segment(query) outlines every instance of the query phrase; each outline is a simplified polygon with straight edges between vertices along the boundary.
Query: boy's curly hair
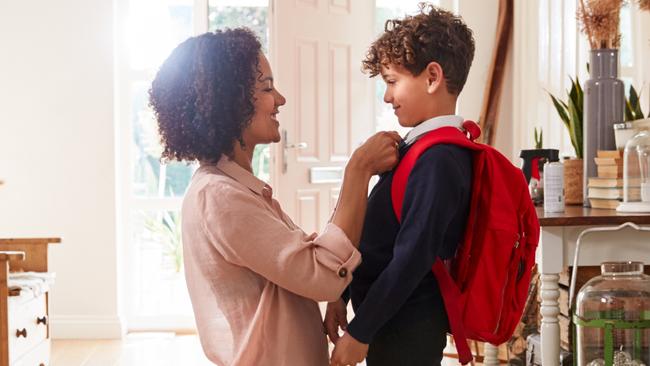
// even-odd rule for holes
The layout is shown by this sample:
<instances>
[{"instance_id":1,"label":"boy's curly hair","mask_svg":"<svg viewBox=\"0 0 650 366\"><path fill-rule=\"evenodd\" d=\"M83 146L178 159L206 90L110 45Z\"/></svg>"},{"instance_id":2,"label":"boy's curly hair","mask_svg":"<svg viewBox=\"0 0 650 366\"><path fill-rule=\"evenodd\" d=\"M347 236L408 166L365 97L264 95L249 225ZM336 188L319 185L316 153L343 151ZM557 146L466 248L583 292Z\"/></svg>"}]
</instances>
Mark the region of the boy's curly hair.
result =
<instances>
[{"instance_id":1,"label":"boy's curly hair","mask_svg":"<svg viewBox=\"0 0 650 366\"><path fill-rule=\"evenodd\" d=\"M430 62L434 61L440 64L445 76L448 93L458 95L465 84L474 55L475 45L472 32L460 17L447 11L425 3L419 3L419 14L401 19L388 20L385 25L385 31L371 46L362 65L363 70L373 77L381 73L382 65L400 65L404 67L415 76L419 75Z\"/></svg>"},{"instance_id":2,"label":"boy's curly hair","mask_svg":"<svg viewBox=\"0 0 650 366\"><path fill-rule=\"evenodd\" d=\"M253 32L246 28L236 28L216 31L189 38L174 49L158 72L149 91L150 105L155 113L163 146L162 160L172 160L187 161L202 160L213 161L218 160L222 154L232 154L233 144L237 140L241 141L242 132L250 122L254 112L254 96L256 80L260 76L259 65L260 42Z\"/></svg>"}]
</instances>

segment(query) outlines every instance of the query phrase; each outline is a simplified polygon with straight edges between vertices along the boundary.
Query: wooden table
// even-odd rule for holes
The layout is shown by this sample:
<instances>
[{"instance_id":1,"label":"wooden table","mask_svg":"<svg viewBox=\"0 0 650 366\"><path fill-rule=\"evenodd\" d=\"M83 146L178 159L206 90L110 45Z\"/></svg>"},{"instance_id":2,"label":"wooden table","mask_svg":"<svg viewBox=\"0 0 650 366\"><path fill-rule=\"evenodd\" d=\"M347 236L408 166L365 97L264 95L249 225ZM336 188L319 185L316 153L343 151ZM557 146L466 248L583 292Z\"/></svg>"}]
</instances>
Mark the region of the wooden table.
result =
<instances>
[{"instance_id":1,"label":"wooden table","mask_svg":"<svg viewBox=\"0 0 650 366\"><path fill-rule=\"evenodd\" d=\"M650 214L619 213L614 210L592 209L579 206L567 206L564 213L545 213L541 207L537 211L541 227L541 236L536 258L540 274L541 286L541 313L542 317L541 334L542 364L546 366L558 366L560 351L560 330L558 319L560 313L559 302L559 274L565 266L573 265L575 242L580 232L586 228L597 226L615 226L627 222L631 222L640 225L650 225ZM581 248L580 265L597 265L606 260L640 260L650 264L650 238L647 233L626 232L608 233L612 235L592 235L598 239L594 243L600 242L606 246L591 247ZM628 245L631 238L633 243Z\"/></svg>"}]
</instances>

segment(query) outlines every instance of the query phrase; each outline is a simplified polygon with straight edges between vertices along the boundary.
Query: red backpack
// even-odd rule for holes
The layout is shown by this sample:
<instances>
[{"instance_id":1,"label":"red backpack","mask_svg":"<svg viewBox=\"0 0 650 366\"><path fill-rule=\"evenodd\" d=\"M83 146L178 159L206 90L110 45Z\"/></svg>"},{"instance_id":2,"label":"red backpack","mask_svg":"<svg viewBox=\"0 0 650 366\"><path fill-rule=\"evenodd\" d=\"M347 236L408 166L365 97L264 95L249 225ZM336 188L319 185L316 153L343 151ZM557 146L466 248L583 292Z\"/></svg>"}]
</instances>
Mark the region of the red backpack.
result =
<instances>
[{"instance_id":1,"label":"red backpack","mask_svg":"<svg viewBox=\"0 0 650 366\"><path fill-rule=\"evenodd\" d=\"M391 191L394 212L400 223L403 200L409 175L419 156L430 147L436 144L454 144L473 151L473 180L469 214L463 242L459 246L454 258L444 262L438 258L432 268L440 287L461 364L466 364L473 359L467 343L467 338L498 345L509 340L521 318L525 306L540 230L535 208L530 197L523 172L495 149L487 145L474 142L481 132L477 124L469 120L463 123L464 132L454 127L442 127L427 133L412 146L401 160L394 174Z\"/></svg>"}]
</instances>

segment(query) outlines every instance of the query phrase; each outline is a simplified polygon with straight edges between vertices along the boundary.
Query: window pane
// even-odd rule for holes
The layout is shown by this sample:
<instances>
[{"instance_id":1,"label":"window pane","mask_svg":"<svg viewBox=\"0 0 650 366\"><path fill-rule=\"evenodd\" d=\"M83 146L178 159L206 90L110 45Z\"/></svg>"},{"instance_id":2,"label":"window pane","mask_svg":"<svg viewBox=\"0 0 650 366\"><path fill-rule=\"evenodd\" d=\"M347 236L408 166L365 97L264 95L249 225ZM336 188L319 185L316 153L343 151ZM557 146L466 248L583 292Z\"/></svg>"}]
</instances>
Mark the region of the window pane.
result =
<instances>
[{"instance_id":1,"label":"window pane","mask_svg":"<svg viewBox=\"0 0 650 366\"><path fill-rule=\"evenodd\" d=\"M253 159L252 163L253 173L256 177L268 183L270 182L270 168L269 164L270 160L270 145L265 144L263 145L257 145L254 152Z\"/></svg>"},{"instance_id":2,"label":"window pane","mask_svg":"<svg viewBox=\"0 0 650 366\"><path fill-rule=\"evenodd\" d=\"M384 31L386 20L397 18L401 18L407 15L415 14L418 10L418 4L422 2L422 0L376 0L375 23L375 34L378 35ZM439 1L428 1L429 3L439 7Z\"/></svg>"},{"instance_id":3,"label":"window pane","mask_svg":"<svg viewBox=\"0 0 650 366\"><path fill-rule=\"evenodd\" d=\"M620 18L620 29L621 35L620 56L621 67L634 67L634 53L633 44L632 21L631 6L626 2L621 9Z\"/></svg>"},{"instance_id":4,"label":"window pane","mask_svg":"<svg viewBox=\"0 0 650 366\"><path fill-rule=\"evenodd\" d=\"M128 35L131 68L137 70L149 70L153 68L157 68L177 45L192 35L193 31L193 0L132 0L129 2Z\"/></svg>"},{"instance_id":5,"label":"window pane","mask_svg":"<svg viewBox=\"0 0 650 366\"><path fill-rule=\"evenodd\" d=\"M212 30L245 26L254 31L260 39L264 53L268 53L268 1L264 0L247 0L241 1L217 0L209 0L209 29Z\"/></svg>"},{"instance_id":6,"label":"window pane","mask_svg":"<svg viewBox=\"0 0 650 366\"><path fill-rule=\"evenodd\" d=\"M138 268L136 281L138 287L136 309L138 316L146 316L191 314L192 310L184 278L181 236L181 225L179 211L155 211L133 210L132 217L133 230L132 237L132 247L129 253L135 257L135 261Z\"/></svg>"},{"instance_id":7,"label":"window pane","mask_svg":"<svg viewBox=\"0 0 650 366\"><path fill-rule=\"evenodd\" d=\"M132 125L133 129L132 152L132 171L133 175L132 186L133 195L139 197L169 197L182 196L188 185L196 166L180 162L165 164L159 163L162 150L156 122L152 111L148 106L148 90L151 82L135 82L132 89Z\"/></svg>"},{"instance_id":8,"label":"window pane","mask_svg":"<svg viewBox=\"0 0 650 366\"><path fill-rule=\"evenodd\" d=\"M374 31L377 37L384 31L386 21L390 19L401 18L408 14L412 14L417 13L419 0L377 0L377 5L375 15L375 27ZM377 131L382 130L395 130L404 135L408 129L400 126L394 113L391 105L384 102L383 99L386 88L386 86L380 75L375 77L375 114L376 118L375 125Z\"/></svg>"},{"instance_id":9,"label":"window pane","mask_svg":"<svg viewBox=\"0 0 650 366\"><path fill-rule=\"evenodd\" d=\"M264 52L268 54L268 0L209 0L209 28L212 32L217 29L230 28L234 28L242 26L246 26L256 33L260 40ZM252 163L253 169L253 173L262 180L270 182L270 145L258 145L255 149Z\"/></svg>"}]
</instances>

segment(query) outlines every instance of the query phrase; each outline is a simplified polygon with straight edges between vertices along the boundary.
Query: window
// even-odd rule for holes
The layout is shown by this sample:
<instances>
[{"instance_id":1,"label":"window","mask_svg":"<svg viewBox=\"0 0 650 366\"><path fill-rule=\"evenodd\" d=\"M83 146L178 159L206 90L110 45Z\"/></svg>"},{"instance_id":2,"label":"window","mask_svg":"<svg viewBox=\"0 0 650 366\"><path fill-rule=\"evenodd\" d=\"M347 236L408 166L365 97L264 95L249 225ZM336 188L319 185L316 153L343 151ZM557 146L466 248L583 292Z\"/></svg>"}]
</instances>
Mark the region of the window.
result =
<instances>
[{"instance_id":1,"label":"window","mask_svg":"<svg viewBox=\"0 0 650 366\"><path fill-rule=\"evenodd\" d=\"M377 37L384 31L386 21L390 19L399 18L409 14L415 14L418 9L418 4L421 0L377 0L376 4L374 32ZM409 129L400 126L394 113L392 107L383 100L386 89L386 85L380 75L375 77L375 131L388 130L398 131L403 137ZM436 5L440 5L436 0L429 3Z\"/></svg>"},{"instance_id":2,"label":"window","mask_svg":"<svg viewBox=\"0 0 650 366\"><path fill-rule=\"evenodd\" d=\"M194 0L123 0L119 5L124 5L123 14L127 20L119 30L121 35L118 39L118 105L119 159L121 168L121 222L124 256L126 260L125 272L127 321L129 329L156 329L189 328L193 327L192 310L185 284L182 262L182 247L180 241L180 208L181 200L196 166L178 162L167 164L160 163L161 146L155 119L148 105L148 90L158 68L174 47L194 34Z\"/></svg>"},{"instance_id":3,"label":"window","mask_svg":"<svg viewBox=\"0 0 650 366\"><path fill-rule=\"evenodd\" d=\"M629 89L632 85L640 95L642 100L641 106L643 111L646 115L650 112L648 102L648 76L647 71L644 73L648 66L643 64L650 53L650 37L644 27L648 27L643 23L647 22L650 14L639 9L637 2L627 2L622 6L620 17L621 17L620 26L621 40L619 56L619 78L623 80L625 84L625 93L629 98Z\"/></svg>"},{"instance_id":4,"label":"window","mask_svg":"<svg viewBox=\"0 0 650 366\"><path fill-rule=\"evenodd\" d=\"M209 0L209 5L208 18L209 22L208 27L211 32L218 29L246 26L255 32L259 38L264 52L268 54L269 41L268 14L268 0L245 0L241 1L213 0ZM259 178L266 182L270 182L270 144L256 146L253 157L252 165L254 174Z\"/></svg>"},{"instance_id":5,"label":"window","mask_svg":"<svg viewBox=\"0 0 650 366\"><path fill-rule=\"evenodd\" d=\"M179 162L164 164L160 162L161 147L157 124L148 103L148 90L159 67L173 49L190 36L219 28L246 25L258 34L265 50L268 48L267 1L261 0L236 1L225 0L122 0L123 14L127 20L122 26L118 44L119 56L118 88L119 108L118 122L119 144L118 151L121 168L121 227L126 270L124 277L128 328L132 330L173 330L194 329L193 315L184 277L180 220L180 209L183 195L197 166ZM262 179L269 180L269 146L261 146L256 149L253 162L255 173Z\"/></svg>"},{"instance_id":6,"label":"window","mask_svg":"<svg viewBox=\"0 0 650 366\"><path fill-rule=\"evenodd\" d=\"M545 0L537 2L523 2L515 10L514 50L515 56L515 87L513 95L514 120L523 122L513 124L515 140L513 146L513 156L518 154L520 149L531 148L533 143L533 128L543 127L545 147L559 148L562 156L574 155L567 131L562 125L548 97L546 91L563 97L569 87L569 76L579 75L582 85L587 78L586 65L589 60L589 50L585 35L579 30L580 26L576 21L576 10L580 3L572 0L562 0L554 1ZM619 76L626 84L626 94L629 90L629 85L633 84L641 94L643 111L648 114L648 81L650 76L647 72L649 63L650 48L648 26L650 13L639 11L637 2L626 2L621 11L620 31L621 35L621 43L619 51Z\"/></svg>"}]
</instances>

